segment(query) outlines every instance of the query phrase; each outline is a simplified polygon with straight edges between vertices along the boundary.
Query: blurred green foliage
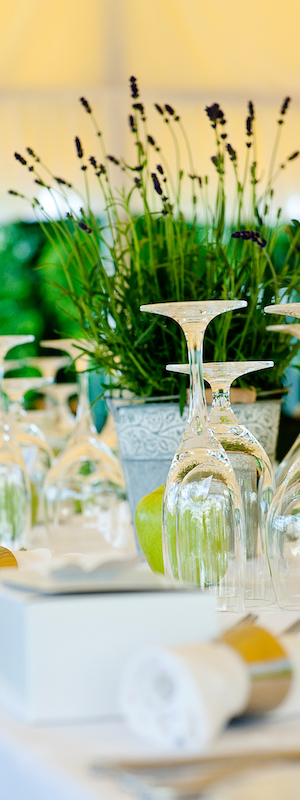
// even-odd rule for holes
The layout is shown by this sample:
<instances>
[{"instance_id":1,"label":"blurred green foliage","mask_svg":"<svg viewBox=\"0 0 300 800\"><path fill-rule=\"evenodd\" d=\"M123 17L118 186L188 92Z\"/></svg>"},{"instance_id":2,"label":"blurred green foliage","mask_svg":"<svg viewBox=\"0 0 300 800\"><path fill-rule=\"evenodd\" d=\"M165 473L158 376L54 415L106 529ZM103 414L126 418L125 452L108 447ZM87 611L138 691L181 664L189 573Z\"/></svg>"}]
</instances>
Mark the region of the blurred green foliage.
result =
<instances>
[{"instance_id":1,"label":"blurred green foliage","mask_svg":"<svg viewBox=\"0 0 300 800\"><path fill-rule=\"evenodd\" d=\"M61 294L55 287L47 282L47 278L62 283L61 269L56 266L53 250L50 257L48 240L38 223L20 222L0 227L0 334L34 334L35 342L15 349L13 355L26 356L38 353L46 354L43 350L39 350L38 343L42 338L52 338L56 336L77 336L81 333L75 321L68 316L68 299L61 299ZM47 269L42 267L47 263Z\"/></svg>"}]
</instances>

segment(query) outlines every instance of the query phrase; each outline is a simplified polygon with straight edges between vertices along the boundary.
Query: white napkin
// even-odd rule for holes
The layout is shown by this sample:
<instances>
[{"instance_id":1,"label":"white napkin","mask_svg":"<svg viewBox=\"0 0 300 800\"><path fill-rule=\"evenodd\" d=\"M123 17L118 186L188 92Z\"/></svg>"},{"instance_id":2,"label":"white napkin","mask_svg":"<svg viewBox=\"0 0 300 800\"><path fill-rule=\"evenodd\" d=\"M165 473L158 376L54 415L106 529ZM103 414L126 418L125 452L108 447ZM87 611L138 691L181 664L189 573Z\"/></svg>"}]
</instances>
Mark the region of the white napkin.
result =
<instances>
[{"instance_id":1,"label":"white napkin","mask_svg":"<svg viewBox=\"0 0 300 800\"><path fill-rule=\"evenodd\" d=\"M129 726L133 732L166 749L201 750L211 742L229 720L243 711L246 706L250 692L250 680L246 665L241 657L232 649L220 641L181 647L152 648L137 654L129 663L124 673L120 691L122 711Z\"/></svg>"}]
</instances>

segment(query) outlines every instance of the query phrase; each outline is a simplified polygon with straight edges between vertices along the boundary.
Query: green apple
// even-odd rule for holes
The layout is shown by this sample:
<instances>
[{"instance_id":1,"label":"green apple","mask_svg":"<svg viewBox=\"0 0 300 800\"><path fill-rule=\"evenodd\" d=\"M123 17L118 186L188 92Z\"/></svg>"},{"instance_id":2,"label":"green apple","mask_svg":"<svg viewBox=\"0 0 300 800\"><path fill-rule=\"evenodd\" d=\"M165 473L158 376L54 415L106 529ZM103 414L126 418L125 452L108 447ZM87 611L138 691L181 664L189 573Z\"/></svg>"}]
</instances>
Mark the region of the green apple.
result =
<instances>
[{"instance_id":1,"label":"green apple","mask_svg":"<svg viewBox=\"0 0 300 800\"><path fill-rule=\"evenodd\" d=\"M192 502L190 508L182 509L180 513L180 525L181 533L179 547L182 577L188 583L200 586L216 585L225 574L228 566L229 531L225 514L221 504L217 498L212 497L201 503ZM137 535L142 550L153 572L164 572L162 545L161 517L164 486L160 486L151 493L142 498L136 509L135 520ZM178 579L175 515L168 513L166 519L166 529L169 555L173 576Z\"/></svg>"},{"instance_id":2,"label":"green apple","mask_svg":"<svg viewBox=\"0 0 300 800\"><path fill-rule=\"evenodd\" d=\"M160 486L152 492L143 497L138 503L135 514L135 523L138 540L141 548L151 568L155 572L164 573L162 546L161 516L162 512L162 502L164 486Z\"/></svg>"}]
</instances>

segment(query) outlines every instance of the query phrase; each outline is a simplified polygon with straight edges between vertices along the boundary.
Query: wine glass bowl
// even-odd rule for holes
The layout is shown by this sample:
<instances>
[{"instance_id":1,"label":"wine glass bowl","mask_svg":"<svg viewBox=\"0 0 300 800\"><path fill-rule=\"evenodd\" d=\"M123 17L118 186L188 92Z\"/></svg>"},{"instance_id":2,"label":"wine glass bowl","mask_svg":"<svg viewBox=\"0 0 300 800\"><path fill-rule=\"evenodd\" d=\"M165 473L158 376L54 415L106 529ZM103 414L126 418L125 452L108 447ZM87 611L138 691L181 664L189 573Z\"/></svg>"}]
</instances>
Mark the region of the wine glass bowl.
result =
<instances>
[{"instance_id":1,"label":"wine glass bowl","mask_svg":"<svg viewBox=\"0 0 300 800\"><path fill-rule=\"evenodd\" d=\"M66 550L76 550L80 552L97 551L108 551L114 548L126 548L131 530L124 480L120 462L116 454L100 439L91 416L89 397L88 370L89 356L83 349L90 350L91 346L86 340L66 339L42 341L42 346L56 348L68 352L72 359L78 375L79 397L74 429L65 447L55 460L47 475L43 489L46 524L51 543L56 552L66 552Z\"/></svg>"},{"instance_id":2,"label":"wine glass bowl","mask_svg":"<svg viewBox=\"0 0 300 800\"><path fill-rule=\"evenodd\" d=\"M12 431L1 409L0 416L0 543L9 548L18 549L27 544L27 540L30 528L31 516L31 500L30 485L26 467L21 451L12 435ZM4 370L4 358L10 350L18 346L34 341L34 335L9 335L0 335L0 373L2 377Z\"/></svg>"},{"instance_id":3,"label":"wine glass bowl","mask_svg":"<svg viewBox=\"0 0 300 800\"><path fill-rule=\"evenodd\" d=\"M225 450L235 473L241 492L244 507L245 519L246 568L245 583L245 606L261 605L273 601L274 598L266 552L265 539L266 514L274 493L274 477L270 460L259 442L245 426L241 425L230 404L230 388L232 382L243 375L263 369L273 367L273 361L252 361L248 362L203 363L203 378L210 384L212 391L212 404L209 416L209 424ZM188 365L168 365L167 370L188 374Z\"/></svg>"},{"instance_id":4,"label":"wine glass bowl","mask_svg":"<svg viewBox=\"0 0 300 800\"><path fill-rule=\"evenodd\" d=\"M25 395L30 391L41 389L53 381L53 377L40 377L3 378L2 387L10 402L7 418L13 436L20 449L25 462L30 483L31 490L32 524L43 521L43 512L41 502L41 493L45 477L53 459L53 451L44 434L34 422L30 421L23 406Z\"/></svg>"}]
</instances>

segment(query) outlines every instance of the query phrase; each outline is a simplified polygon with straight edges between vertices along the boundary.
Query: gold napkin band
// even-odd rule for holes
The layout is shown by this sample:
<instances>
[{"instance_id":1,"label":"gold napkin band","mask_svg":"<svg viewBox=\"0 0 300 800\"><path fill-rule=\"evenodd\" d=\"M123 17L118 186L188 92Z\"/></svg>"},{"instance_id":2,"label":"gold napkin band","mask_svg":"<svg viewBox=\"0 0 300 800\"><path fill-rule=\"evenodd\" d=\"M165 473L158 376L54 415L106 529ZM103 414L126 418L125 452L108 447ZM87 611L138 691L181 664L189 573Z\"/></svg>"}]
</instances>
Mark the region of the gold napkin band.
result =
<instances>
[{"instance_id":1,"label":"gold napkin band","mask_svg":"<svg viewBox=\"0 0 300 800\"><path fill-rule=\"evenodd\" d=\"M6 548L2 546L0 546L0 568L5 567L18 567L17 561L15 557L11 551Z\"/></svg>"},{"instance_id":2,"label":"gold napkin band","mask_svg":"<svg viewBox=\"0 0 300 800\"><path fill-rule=\"evenodd\" d=\"M250 624L234 628L222 635L221 640L237 651L247 663L251 679L251 691L245 714L262 713L276 708L286 696L290 688L292 677L292 666L282 645L272 634L256 625Z\"/></svg>"}]
</instances>

